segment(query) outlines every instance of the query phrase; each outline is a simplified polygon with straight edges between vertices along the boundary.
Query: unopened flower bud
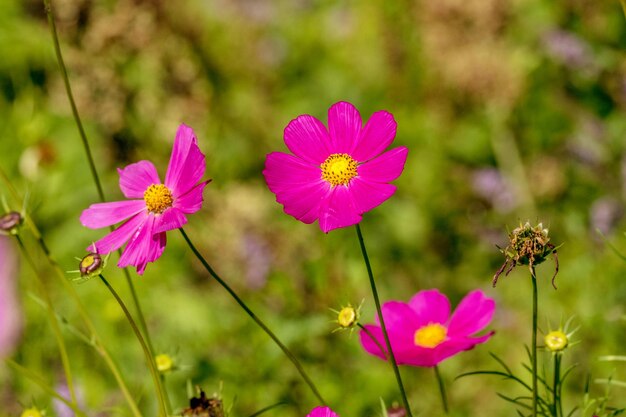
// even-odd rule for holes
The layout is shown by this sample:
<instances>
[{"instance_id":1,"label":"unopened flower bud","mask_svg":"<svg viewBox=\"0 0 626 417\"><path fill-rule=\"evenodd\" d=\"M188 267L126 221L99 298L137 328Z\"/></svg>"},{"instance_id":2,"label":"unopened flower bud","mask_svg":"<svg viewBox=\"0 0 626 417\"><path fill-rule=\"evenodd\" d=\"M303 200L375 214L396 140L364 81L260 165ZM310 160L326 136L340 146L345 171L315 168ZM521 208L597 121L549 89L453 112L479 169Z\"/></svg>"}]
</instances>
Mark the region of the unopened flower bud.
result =
<instances>
[{"instance_id":1,"label":"unopened flower bud","mask_svg":"<svg viewBox=\"0 0 626 417\"><path fill-rule=\"evenodd\" d=\"M38 409L33 407L33 408L26 409L22 412L21 417L42 417L43 415L43 413L39 410Z\"/></svg>"},{"instance_id":2,"label":"unopened flower bud","mask_svg":"<svg viewBox=\"0 0 626 417\"><path fill-rule=\"evenodd\" d=\"M174 362L172 358L167 354L160 354L155 357L155 359L156 365L159 372L164 373L171 371L174 367Z\"/></svg>"},{"instance_id":3,"label":"unopened flower bud","mask_svg":"<svg viewBox=\"0 0 626 417\"><path fill-rule=\"evenodd\" d=\"M337 321L340 326L344 328L349 328L353 326L357 323L357 313L356 309L351 306L348 306L341 309L338 315Z\"/></svg>"},{"instance_id":4,"label":"unopened flower bud","mask_svg":"<svg viewBox=\"0 0 626 417\"><path fill-rule=\"evenodd\" d=\"M82 277L86 277L99 274L104 266L104 262L102 258L99 254L95 253L90 253L81 259L79 266L79 270Z\"/></svg>"},{"instance_id":5,"label":"unopened flower bud","mask_svg":"<svg viewBox=\"0 0 626 417\"><path fill-rule=\"evenodd\" d=\"M17 234L17 228L23 223L23 219L20 213L13 211L7 213L0 217L0 230L9 234Z\"/></svg>"},{"instance_id":6,"label":"unopened flower bud","mask_svg":"<svg viewBox=\"0 0 626 417\"><path fill-rule=\"evenodd\" d=\"M558 352L562 351L567 347L569 343L568 336L563 332L559 330L549 332L545 337L544 340L546 346L549 351L554 352Z\"/></svg>"}]
</instances>

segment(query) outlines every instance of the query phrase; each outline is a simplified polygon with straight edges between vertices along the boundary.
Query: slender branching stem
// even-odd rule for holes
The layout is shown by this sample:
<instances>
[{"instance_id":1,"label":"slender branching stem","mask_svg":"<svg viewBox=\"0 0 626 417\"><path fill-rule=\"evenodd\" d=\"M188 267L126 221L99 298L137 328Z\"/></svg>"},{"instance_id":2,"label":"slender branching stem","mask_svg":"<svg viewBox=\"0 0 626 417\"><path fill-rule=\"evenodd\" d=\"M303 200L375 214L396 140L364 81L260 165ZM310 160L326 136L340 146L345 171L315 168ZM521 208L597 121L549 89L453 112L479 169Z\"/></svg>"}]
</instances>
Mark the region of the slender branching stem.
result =
<instances>
[{"instance_id":1,"label":"slender branching stem","mask_svg":"<svg viewBox=\"0 0 626 417\"><path fill-rule=\"evenodd\" d=\"M436 365L433 367L436 378L438 382L439 390L442 402L443 409L446 416L449 412L447 397L444 382L442 377L440 373L438 365Z\"/></svg>"},{"instance_id":2,"label":"slender branching stem","mask_svg":"<svg viewBox=\"0 0 626 417\"><path fill-rule=\"evenodd\" d=\"M40 272L26 248L20 236L15 236L23 256L33 271L38 281L45 304L49 322L52 328L55 339L57 343L70 397L73 404L77 404L71 368L66 346L52 301L46 285L46 280L40 274Z\"/></svg>"},{"instance_id":3,"label":"slender branching stem","mask_svg":"<svg viewBox=\"0 0 626 417\"><path fill-rule=\"evenodd\" d=\"M538 308L538 297L536 277L534 265L531 269L531 276L533 291L532 324L531 358L532 364L532 416L537 417L538 389L538 380L537 357L537 330Z\"/></svg>"},{"instance_id":4,"label":"slender branching stem","mask_svg":"<svg viewBox=\"0 0 626 417\"><path fill-rule=\"evenodd\" d=\"M291 361L307 384L317 399L325 406L326 402L321 395L315 385L302 366L297 358L293 354L267 326L259 317L255 315L252 311L246 304L226 282L217 274L200 253L193 244L186 233L183 228L178 228L191 250L207 271L229 294L258 326L266 333Z\"/></svg>"},{"instance_id":5,"label":"slender branching stem","mask_svg":"<svg viewBox=\"0 0 626 417\"><path fill-rule=\"evenodd\" d=\"M159 372L156 367L155 362L140 330L125 304L119 295L102 274L99 274L99 277L113 296L125 314L126 318L139 342L143 351L154 381L155 387L159 401L159 404L161 415L168 416L170 413L168 409L159 374Z\"/></svg>"},{"instance_id":6,"label":"slender branching stem","mask_svg":"<svg viewBox=\"0 0 626 417\"><path fill-rule=\"evenodd\" d=\"M361 230L360 225L356 224L357 235L368 275L372 292L376 307L381 328L385 341L388 361L393 369L401 395L408 417L412 417L412 412L410 406L404 387L401 376L391 345L384 320L375 281Z\"/></svg>"}]
</instances>

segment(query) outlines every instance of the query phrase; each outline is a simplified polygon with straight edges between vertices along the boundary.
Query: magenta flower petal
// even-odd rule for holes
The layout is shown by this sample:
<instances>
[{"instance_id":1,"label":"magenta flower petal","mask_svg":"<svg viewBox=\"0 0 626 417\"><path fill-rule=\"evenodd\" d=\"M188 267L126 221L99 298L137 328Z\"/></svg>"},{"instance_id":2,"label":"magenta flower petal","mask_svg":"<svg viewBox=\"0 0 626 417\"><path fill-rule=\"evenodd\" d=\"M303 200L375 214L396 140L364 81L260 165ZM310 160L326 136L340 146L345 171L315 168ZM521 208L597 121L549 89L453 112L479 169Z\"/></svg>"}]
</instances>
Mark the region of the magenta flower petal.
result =
<instances>
[{"instance_id":1,"label":"magenta flower petal","mask_svg":"<svg viewBox=\"0 0 626 417\"><path fill-rule=\"evenodd\" d=\"M495 309L495 300L486 297L482 291L478 290L471 292L466 296L462 300L455 311L450 320L449 327L449 334L453 335L464 336L471 335L484 329L492 320Z\"/></svg>"},{"instance_id":2,"label":"magenta flower petal","mask_svg":"<svg viewBox=\"0 0 626 417\"><path fill-rule=\"evenodd\" d=\"M80 219L82 225L91 228L100 228L110 226L131 217L145 209L145 202L142 200L128 200L124 201L105 203L99 203L93 204L81 214Z\"/></svg>"},{"instance_id":3,"label":"magenta flower petal","mask_svg":"<svg viewBox=\"0 0 626 417\"><path fill-rule=\"evenodd\" d=\"M118 266L122 268L127 266L132 265L137 267L137 273L141 275L145 269L147 262L153 261L160 255L158 251L160 240L160 236L154 233L154 228L155 216L149 214L143 223L131 237L128 244L118 262Z\"/></svg>"},{"instance_id":4,"label":"magenta flower petal","mask_svg":"<svg viewBox=\"0 0 626 417\"><path fill-rule=\"evenodd\" d=\"M450 315L450 304L448 298L437 290L434 289L421 291L411 298L409 305L419 318L419 322L418 326L426 325L430 323L446 323Z\"/></svg>"},{"instance_id":5,"label":"magenta flower petal","mask_svg":"<svg viewBox=\"0 0 626 417\"><path fill-rule=\"evenodd\" d=\"M120 177L119 182L120 188L126 198L143 198L145 190L152 184L161 184L155 165L148 161L143 160L129 165L122 169L117 169Z\"/></svg>"},{"instance_id":6,"label":"magenta flower petal","mask_svg":"<svg viewBox=\"0 0 626 417\"><path fill-rule=\"evenodd\" d=\"M347 227L356 224L360 222L362 218L361 214L358 210L348 187L342 186L336 186L331 189L329 194L320 206L319 221L319 225L322 231L326 233L337 228Z\"/></svg>"},{"instance_id":7,"label":"magenta flower petal","mask_svg":"<svg viewBox=\"0 0 626 417\"><path fill-rule=\"evenodd\" d=\"M165 185L171 190L174 197L179 197L187 192L196 185L205 173L205 157L200 150L197 144L197 139L191 127L181 124L178 129L166 175L165 181Z\"/></svg>"},{"instance_id":8,"label":"magenta flower petal","mask_svg":"<svg viewBox=\"0 0 626 417\"><path fill-rule=\"evenodd\" d=\"M387 325L390 342L398 364L414 366L431 367L460 352L471 349L476 345L486 342L493 334L493 332L475 338L469 335L483 329L490 321L493 315L493 300L489 299L480 291L475 291L464 297L449 323L450 307L448 299L437 290L419 291L408 303L394 301L385 303L383 307L383 316ZM367 352L384 359L386 351L382 331L378 325L364 325L376 341L367 335L365 331L360 332L361 343ZM456 324L452 327L452 320L456 320ZM475 311L471 310L473 305Z\"/></svg>"},{"instance_id":9,"label":"magenta flower petal","mask_svg":"<svg viewBox=\"0 0 626 417\"><path fill-rule=\"evenodd\" d=\"M360 162L365 162L381 154L386 148L390 146L396 136L397 124L392 114L386 111L377 111L370 117L362 131L358 142L353 152L353 157Z\"/></svg>"},{"instance_id":10,"label":"magenta flower petal","mask_svg":"<svg viewBox=\"0 0 626 417\"><path fill-rule=\"evenodd\" d=\"M359 177L356 177L352 179L350 186L355 203L359 212L364 213L378 206L388 199L395 193L396 189L395 185L366 181Z\"/></svg>"},{"instance_id":11,"label":"magenta flower petal","mask_svg":"<svg viewBox=\"0 0 626 417\"><path fill-rule=\"evenodd\" d=\"M328 132L320 121L309 115L300 116L289 123L285 130L284 142L294 155L277 152L268 153L263 173L269 188L276 196L276 201L282 204L286 213L305 223L319 222L320 229L325 232L359 223L363 214L386 201L397 189L388 182L397 178L403 170L407 155L407 149L402 147L394 149L377 157L394 139L396 124L389 112L376 112L364 129L359 111L350 103L340 102L332 105L328 112Z\"/></svg>"},{"instance_id":12,"label":"magenta flower petal","mask_svg":"<svg viewBox=\"0 0 626 417\"><path fill-rule=\"evenodd\" d=\"M362 127L362 120L359 112L351 103L343 102L339 102L330 107L328 114L328 122L331 144L330 149L331 153L344 153L351 154L356 146Z\"/></svg>"},{"instance_id":13,"label":"magenta flower petal","mask_svg":"<svg viewBox=\"0 0 626 417\"><path fill-rule=\"evenodd\" d=\"M187 219L183 212L174 207L167 210L159 216L155 216L155 221L153 229L154 234L168 231L179 228L187 223Z\"/></svg>"},{"instance_id":14,"label":"magenta flower petal","mask_svg":"<svg viewBox=\"0 0 626 417\"><path fill-rule=\"evenodd\" d=\"M120 227L95 243L97 253L106 254L127 244L117 266L124 267L130 265L136 266L138 274L143 274L148 263L153 262L161 256L166 245L166 231L178 228L187 223L186 215L199 211L202 205L204 188L209 181L199 182L205 171L205 157L200 151L193 129L182 124L178 129L166 175L165 184L161 183L154 165L148 161L141 161L118 170L120 177L120 187L127 198L142 198L137 200L108 203L93 204L82 213L80 220L86 227L97 228L112 225L128 218ZM92 250L91 244L86 250Z\"/></svg>"},{"instance_id":15,"label":"magenta flower petal","mask_svg":"<svg viewBox=\"0 0 626 417\"><path fill-rule=\"evenodd\" d=\"M291 152L303 160L319 166L330 154L327 145L331 143L325 126L319 120L309 115L301 115L289 123L284 131L284 140L286 145Z\"/></svg>"},{"instance_id":16,"label":"magenta flower petal","mask_svg":"<svg viewBox=\"0 0 626 417\"><path fill-rule=\"evenodd\" d=\"M324 406L320 406L313 408L310 412L306 417L340 417L333 410L328 407Z\"/></svg>"},{"instance_id":17,"label":"magenta flower petal","mask_svg":"<svg viewBox=\"0 0 626 417\"><path fill-rule=\"evenodd\" d=\"M118 228L101 239L95 242L96 251L101 254L107 254L118 249L125 244L143 223L147 220L148 215L145 211L140 213L132 217ZM86 249L88 251L94 250L90 244Z\"/></svg>"},{"instance_id":18,"label":"magenta flower petal","mask_svg":"<svg viewBox=\"0 0 626 417\"><path fill-rule=\"evenodd\" d=\"M175 199L174 203L174 207L186 214L191 214L197 212L202 207L203 199L203 191L205 187L210 181L203 181L184 194Z\"/></svg>"},{"instance_id":19,"label":"magenta flower petal","mask_svg":"<svg viewBox=\"0 0 626 417\"><path fill-rule=\"evenodd\" d=\"M283 205L286 213L305 223L311 223L318 219L322 202L330 192L330 185L320 178L319 168L314 167L289 154L275 152L268 155L266 161L266 167L263 173L269 188L276 194L276 200Z\"/></svg>"},{"instance_id":20,"label":"magenta flower petal","mask_svg":"<svg viewBox=\"0 0 626 417\"><path fill-rule=\"evenodd\" d=\"M23 320L17 294L18 270L18 260L17 255L13 249L10 239L4 236L0 236L0 340L0 359L9 356L17 346L20 338Z\"/></svg>"},{"instance_id":21,"label":"magenta flower petal","mask_svg":"<svg viewBox=\"0 0 626 417\"><path fill-rule=\"evenodd\" d=\"M398 178L403 171L408 153L408 149L405 147L398 147L384 153L376 158L365 163L359 166L358 169L359 176L368 181L382 183L388 183Z\"/></svg>"}]
</instances>

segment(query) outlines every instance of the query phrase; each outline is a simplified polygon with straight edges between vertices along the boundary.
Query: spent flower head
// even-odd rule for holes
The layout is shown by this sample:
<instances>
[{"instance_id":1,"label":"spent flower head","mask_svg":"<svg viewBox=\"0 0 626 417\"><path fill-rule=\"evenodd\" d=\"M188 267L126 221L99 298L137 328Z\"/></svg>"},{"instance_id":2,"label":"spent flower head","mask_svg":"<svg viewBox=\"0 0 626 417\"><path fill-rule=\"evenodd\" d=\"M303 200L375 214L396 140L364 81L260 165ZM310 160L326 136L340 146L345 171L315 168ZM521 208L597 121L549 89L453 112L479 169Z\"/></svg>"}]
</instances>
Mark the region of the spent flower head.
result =
<instances>
[{"instance_id":1,"label":"spent flower head","mask_svg":"<svg viewBox=\"0 0 626 417\"><path fill-rule=\"evenodd\" d=\"M518 265L527 265L534 277L534 267L545 261L549 255L553 255L555 262L555 270L552 280L552 285L556 288L554 281L559 269L557 251L558 247L551 243L549 238L548 229L543 227L542 222L535 226L531 226L528 222L515 228L509 235L509 243L504 249L499 248L501 252L505 255L505 262L494 275L492 285L496 286L498 278L504 271L506 276Z\"/></svg>"},{"instance_id":2,"label":"spent flower head","mask_svg":"<svg viewBox=\"0 0 626 417\"><path fill-rule=\"evenodd\" d=\"M185 417L225 417L223 402L218 396L208 398L203 390L199 389L199 397L192 397L189 401L189 407L183 410L182 415Z\"/></svg>"}]
</instances>

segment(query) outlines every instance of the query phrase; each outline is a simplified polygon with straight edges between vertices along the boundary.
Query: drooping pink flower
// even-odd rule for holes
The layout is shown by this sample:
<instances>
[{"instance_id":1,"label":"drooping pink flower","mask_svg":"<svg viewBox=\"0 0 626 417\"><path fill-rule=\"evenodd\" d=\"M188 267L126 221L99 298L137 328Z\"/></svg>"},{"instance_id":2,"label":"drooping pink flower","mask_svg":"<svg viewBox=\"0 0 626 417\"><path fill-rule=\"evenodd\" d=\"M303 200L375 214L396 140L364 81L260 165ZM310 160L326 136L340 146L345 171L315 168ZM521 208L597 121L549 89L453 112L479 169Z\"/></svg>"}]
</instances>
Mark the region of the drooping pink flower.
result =
<instances>
[{"instance_id":1,"label":"drooping pink flower","mask_svg":"<svg viewBox=\"0 0 626 417\"><path fill-rule=\"evenodd\" d=\"M13 350L16 346L20 338L22 326L22 315L16 293L18 268L17 267L17 256L11 245L10 239L4 236L0 236L0 359L10 355Z\"/></svg>"},{"instance_id":2,"label":"drooping pink flower","mask_svg":"<svg viewBox=\"0 0 626 417\"><path fill-rule=\"evenodd\" d=\"M305 417L339 417L332 409L326 406L318 406L314 408L310 411L310 413Z\"/></svg>"},{"instance_id":3,"label":"drooping pink flower","mask_svg":"<svg viewBox=\"0 0 626 417\"><path fill-rule=\"evenodd\" d=\"M450 302L438 289L419 291L409 302L391 301L382 305L383 316L397 364L425 367L433 367L442 361L462 351L472 349L475 345L484 343L493 335L493 331L481 336L475 337L471 336L482 330L491 322L495 309L495 300L486 297L482 291L476 290L469 293L460 303L454 313L450 317ZM362 329L360 335L361 344L367 352L386 360L387 351L383 334L379 325L364 325L375 340Z\"/></svg>"},{"instance_id":4,"label":"drooping pink flower","mask_svg":"<svg viewBox=\"0 0 626 417\"><path fill-rule=\"evenodd\" d=\"M118 263L118 267L135 266L139 274L143 274L148 262L153 262L161 256L166 244L166 232L180 227L187 223L186 214L194 213L201 208L203 200L203 189L209 181L199 182L205 172L205 158L197 144L197 140L192 128L182 124L178 128L164 183L161 182L155 167L151 162L143 160L118 170L120 177L119 183L122 193L130 200L94 204L84 211L79 219L84 226L95 229L109 226L127 220L120 227L95 243L96 251L101 254L106 254L116 250L128 242ZM94 250L91 244L86 250Z\"/></svg>"},{"instance_id":5,"label":"drooping pink flower","mask_svg":"<svg viewBox=\"0 0 626 417\"><path fill-rule=\"evenodd\" d=\"M407 147L397 147L383 153L394 140L397 126L392 114L386 111L375 112L363 127L359 111L351 104L346 102L339 102L330 107L328 114L328 129L314 116L302 115L291 121L284 131L284 142L293 155L276 151L267 155L264 173L267 184L286 213L309 225L318 219L321 230L327 233L331 230L360 223L363 214L381 204L393 195L397 187L389 183L399 177L403 170L408 151Z\"/></svg>"}]
</instances>

